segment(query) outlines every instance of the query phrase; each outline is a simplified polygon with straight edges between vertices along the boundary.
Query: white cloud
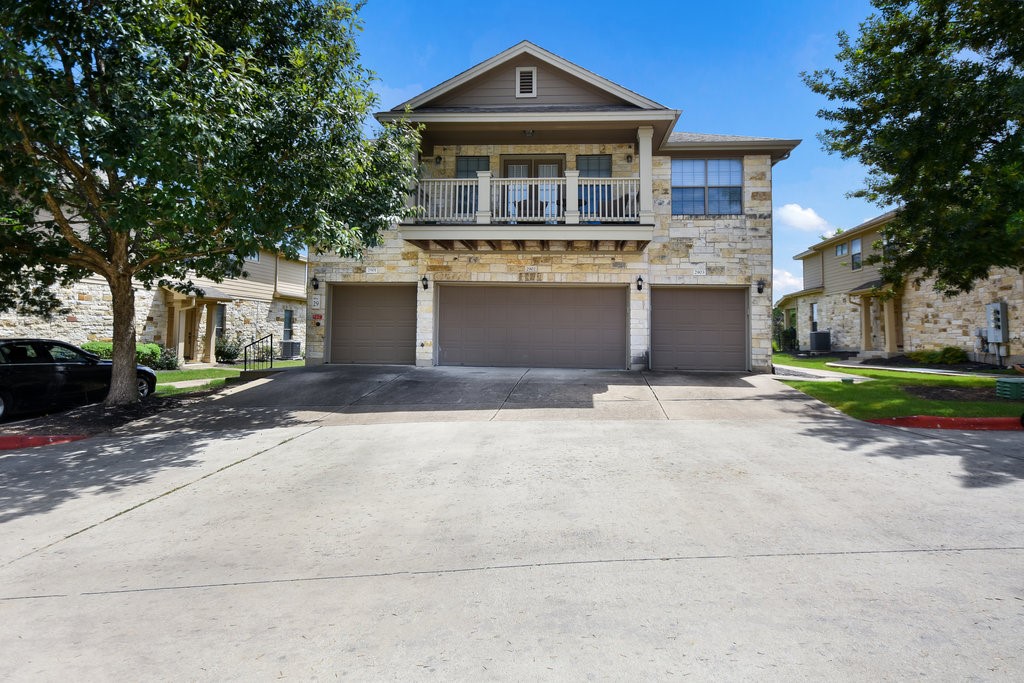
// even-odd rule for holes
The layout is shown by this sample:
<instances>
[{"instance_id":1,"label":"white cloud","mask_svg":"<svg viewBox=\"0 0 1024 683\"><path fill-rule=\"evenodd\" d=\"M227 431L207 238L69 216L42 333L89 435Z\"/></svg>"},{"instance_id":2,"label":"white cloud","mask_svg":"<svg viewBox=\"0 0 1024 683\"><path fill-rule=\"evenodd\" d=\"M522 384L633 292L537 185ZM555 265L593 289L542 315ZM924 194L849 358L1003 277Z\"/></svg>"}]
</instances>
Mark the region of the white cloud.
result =
<instances>
[{"instance_id":1,"label":"white cloud","mask_svg":"<svg viewBox=\"0 0 1024 683\"><path fill-rule=\"evenodd\" d=\"M835 229L811 207L804 208L795 203L789 203L776 210L775 216L778 222L783 226L806 232L829 233Z\"/></svg>"},{"instance_id":2,"label":"white cloud","mask_svg":"<svg viewBox=\"0 0 1024 683\"><path fill-rule=\"evenodd\" d=\"M802 277L793 274L785 270L773 268L773 272L772 293L776 301L783 296L790 293L798 291L803 288Z\"/></svg>"}]
</instances>

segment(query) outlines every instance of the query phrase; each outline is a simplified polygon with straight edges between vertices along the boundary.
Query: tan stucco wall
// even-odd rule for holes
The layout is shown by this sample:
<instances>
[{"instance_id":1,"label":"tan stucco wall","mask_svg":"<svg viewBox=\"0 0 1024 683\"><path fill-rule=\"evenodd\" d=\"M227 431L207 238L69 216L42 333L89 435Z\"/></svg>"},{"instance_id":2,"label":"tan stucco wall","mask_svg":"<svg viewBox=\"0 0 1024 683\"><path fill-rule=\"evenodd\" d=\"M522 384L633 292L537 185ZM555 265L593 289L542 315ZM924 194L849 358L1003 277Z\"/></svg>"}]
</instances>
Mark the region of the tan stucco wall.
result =
<instances>
[{"instance_id":1,"label":"tan stucco wall","mask_svg":"<svg viewBox=\"0 0 1024 683\"><path fill-rule=\"evenodd\" d=\"M433 282L465 282L579 284L619 284L630 287L630 361L634 368L644 366L649 348L649 286L672 285L713 287L732 286L750 289L750 362L753 370L769 371L771 359L771 288L759 295L751 285L760 278L771 281L771 165L769 156L757 155L744 157L744 214L740 216L671 216L671 166L669 157L655 157L653 183L655 227L652 241L643 252L601 252L568 250L536 251L424 251L401 240L401 226L386 232L384 246L368 251L362 260L340 258L334 255L310 256L310 274L323 282L415 282L425 275ZM457 154L492 156L492 171L500 154L563 153L571 170L575 154L612 153L617 175L631 175L629 169L620 170L630 146L612 145L518 146L464 146L458 147ZM416 350L419 364L434 363L435 288L419 291ZM319 307L310 306L309 315L323 315L324 325L307 327L307 364L324 363L329 321L325 313L330 310L328 288L321 285ZM641 274L648 286L638 293L632 283ZM442 167L437 174L442 176L448 169ZM453 156L456 150L449 147L447 153Z\"/></svg>"}]
</instances>

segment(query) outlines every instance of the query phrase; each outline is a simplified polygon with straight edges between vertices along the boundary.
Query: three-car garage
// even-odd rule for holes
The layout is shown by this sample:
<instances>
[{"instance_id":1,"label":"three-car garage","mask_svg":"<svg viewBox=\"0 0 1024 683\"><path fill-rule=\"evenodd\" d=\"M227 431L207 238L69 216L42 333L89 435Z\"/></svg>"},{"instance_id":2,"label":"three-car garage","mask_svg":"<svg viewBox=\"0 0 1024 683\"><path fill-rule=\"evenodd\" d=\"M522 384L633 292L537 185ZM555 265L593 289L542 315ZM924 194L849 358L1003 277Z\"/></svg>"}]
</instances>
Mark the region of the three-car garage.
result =
<instances>
[{"instance_id":1,"label":"three-car garage","mask_svg":"<svg viewBox=\"0 0 1024 683\"><path fill-rule=\"evenodd\" d=\"M629 368L633 364L630 348L631 322L643 317L630 315L630 288L623 285L483 285L436 282L432 296L434 363L440 365L504 367ZM649 367L656 370L747 370L749 366L748 297L746 288L652 287L649 293L649 318L642 331L649 332ZM417 341L417 285L344 284L331 287L328 363L414 364L421 339Z\"/></svg>"}]
</instances>

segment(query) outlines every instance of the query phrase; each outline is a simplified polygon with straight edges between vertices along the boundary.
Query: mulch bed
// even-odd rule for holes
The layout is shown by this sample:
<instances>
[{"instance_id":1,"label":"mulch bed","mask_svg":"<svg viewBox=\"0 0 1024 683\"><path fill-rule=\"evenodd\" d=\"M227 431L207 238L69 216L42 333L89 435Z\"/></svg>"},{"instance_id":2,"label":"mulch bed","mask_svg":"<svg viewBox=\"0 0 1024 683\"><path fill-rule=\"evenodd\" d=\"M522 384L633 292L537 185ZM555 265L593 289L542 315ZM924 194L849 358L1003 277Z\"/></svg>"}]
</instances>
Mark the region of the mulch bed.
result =
<instances>
[{"instance_id":1,"label":"mulch bed","mask_svg":"<svg viewBox=\"0 0 1024 683\"><path fill-rule=\"evenodd\" d=\"M994 387L931 386L926 385L902 385L900 388L907 393L916 397L928 400L968 402L966 401L1001 401L1006 400L997 396Z\"/></svg>"},{"instance_id":2,"label":"mulch bed","mask_svg":"<svg viewBox=\"0 0 1024 683\"><path fill-rule=\"evenodd\" d=\"M997 373L1005 372L1007 368L985 363L971 362L956 364L930 364L917 362L904 355L887 358L865 359L859 362L864 365L891 367L921 368L971 373Z\"/></svg>"}]
</instances>

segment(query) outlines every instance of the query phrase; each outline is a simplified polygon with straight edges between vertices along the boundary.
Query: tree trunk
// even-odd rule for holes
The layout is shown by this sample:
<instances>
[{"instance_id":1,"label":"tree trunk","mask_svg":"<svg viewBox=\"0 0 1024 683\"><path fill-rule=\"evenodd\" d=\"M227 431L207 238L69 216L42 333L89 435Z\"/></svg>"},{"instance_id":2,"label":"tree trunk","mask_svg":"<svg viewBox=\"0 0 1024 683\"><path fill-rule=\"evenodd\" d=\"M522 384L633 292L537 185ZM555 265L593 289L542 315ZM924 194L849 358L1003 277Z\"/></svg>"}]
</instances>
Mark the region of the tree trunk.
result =
<instances>
[{"instance_id":1,"label":"tree trunk","mask_svg":"<svg viewBox=\"0 0 1024 683\"><path fill-rule=\"evenodd\" d=\"M137 402L139 398L136 383L136 341L135 318L135 295L131 276L118 274L108 278L112 296L113 320L113 361L111 386L105 402L107 406L125 405Z\"/></svg>"}]
</instances>

